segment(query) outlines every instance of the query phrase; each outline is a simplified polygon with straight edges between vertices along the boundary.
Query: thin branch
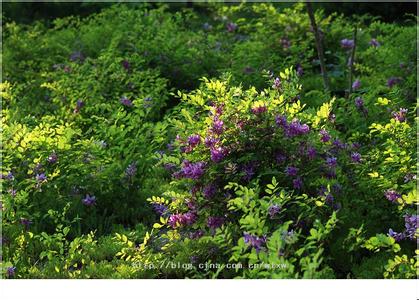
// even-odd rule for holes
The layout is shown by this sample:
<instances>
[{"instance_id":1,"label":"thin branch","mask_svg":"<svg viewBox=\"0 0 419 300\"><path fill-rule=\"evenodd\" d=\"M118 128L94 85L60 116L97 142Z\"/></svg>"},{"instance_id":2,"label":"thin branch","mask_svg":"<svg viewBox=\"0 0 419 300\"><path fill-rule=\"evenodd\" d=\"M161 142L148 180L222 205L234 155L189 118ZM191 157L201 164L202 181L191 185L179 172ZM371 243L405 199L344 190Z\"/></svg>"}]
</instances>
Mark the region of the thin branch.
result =
<instances>
[{"instance_id":1,"label":"thin branch","mask_svg":"<svg viewBox=\"0 0 419 300\"><path fill-rule=\"evenodd\" d=\"M320 63L321 72L323 77L323 82L325 90L330 91L329 79L328 78L326 69L325 64L324 56L324 52L320 35L316 22L311 3L308 1L306 1L306 6L307 10L313 30L314 32L316 45L318 56Z\"/></svg>"},{"instance_id":2,"label":"thin branch","mask_svg":"<svg viewBox=\"0 0 419 300\"><path fill-rule=\"evenodd\" d=\"M349 86L348 93L346 98L350 98L349 97L353 90L352 86L353 82L354 64L355 56L357 41L357 31L358 27L356 24L355 27L353 35L353 40L354 42L353 47L351 53L349 64Z\"/></svg>"}]
</instances>

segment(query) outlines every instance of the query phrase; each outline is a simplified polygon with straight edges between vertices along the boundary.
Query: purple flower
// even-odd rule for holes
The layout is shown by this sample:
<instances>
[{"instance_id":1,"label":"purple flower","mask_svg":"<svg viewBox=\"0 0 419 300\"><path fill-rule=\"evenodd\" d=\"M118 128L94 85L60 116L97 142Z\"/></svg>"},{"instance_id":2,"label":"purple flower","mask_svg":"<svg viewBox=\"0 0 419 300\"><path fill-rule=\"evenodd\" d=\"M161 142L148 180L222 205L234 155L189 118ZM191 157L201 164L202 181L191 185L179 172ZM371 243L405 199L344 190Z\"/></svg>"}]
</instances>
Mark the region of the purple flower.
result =
<instances>
[{"instance_id":1,"label":"purple flower","mask_svg":"<svg viewBox=\"0 0 419 300\"><path fill-rule=\"evenodd\" d=\"M268 208L268 214L269 214L271 219L277 214L280 212L281 208L279 205L274 204L272 205Z\"/></svg>"},{"instance_id":2,"label":"purple flower","mask_svg":"<svg viewBox=\"0 0 419 300\"><path fill-rule=\"evenodd\" d=\"M168 221L169 227L170 225L173 229L174 228L186 225L192 225L196 220L197 217L195 213L191 211L184 214L173 214L169 217Z\"/></svg>"},{"instance_id":3,"label":"purple flower","mask_svg":"<svg viewBox=\"0 0 419 300\"><path fill-rule=\"evenodd\" d=\"M204 232L201 230L197 230L195 231L190 233L190 238L193 239L198 239L204 235Z\"/></svg>"},{"instance_id":4,"label":"purple flower","mask_svg":"<svg viewBox=\"0 0 419 300\"><path fill-rule=\"evenodd\" d=\"M201 138L200 135L196 134L194 134L188 137L188 142L191 147L195 147L196 146L201 142Z\"/></svg>"},{"instance_id":5,"label":"purple flower","mask_svg":"<svg viewBox=\"0 0 419 300\"><path fill-rule=\"evenodd\" d=\"M216 163L222 161L226 154L226 149L221 147L217 147L219 148L211 148L210 152L211 154L211 160Z\"/></svg>"},{"instance_id":6,"label":"purple flower","mask_svg":"<svg viewBox=\"0 0 419 300\"><path fill-rule=\"evenodd\" d=\"M285 38L281 38L280 41L281 44L284 49L286 49L290 48L291 44L290 40L289 39L284 37Z\"/></svg>"},{"instance_id":7,"label":"purple flower","mask_svg":"<svg viewBox=\"0 0 419 300\"><path fill-rule=\"evenodd\" d=\"M160 215L164 215L168 210L168 209L165 205L157 203L153 203L152 206L156 213L158 213Z\"/></svg>"},{"instance_id":8,"label":"purple flower","mask_svg":"<svg viewBox=\"0 0 419 300\"><path fill-rule=\"evenodd\" d=\"M225 220L224 217L210 216L207 220L207 226L211 229L213 230L222 226Z\"/></svg>"},{"instance_id":9,"label":"purple flower","mask_svg":"<svg viewBox=\"0 0 419 300\"><path fill-rule=\"evenodd\" d=\"M258 254L262 249L266 242L266 237L259 237L255 235L250 234L245 232L243 238L244 236L244 242L251 247L255 249Z\"/></svg>"},{"instance_id":10,"label":"purple flower","mask_svg":"<svg viewBox=\"0 0 419 300\"><path fill-rule=\"evenodd\" d=\"M43 173L39 174L36 175L36 180L38 183L42 183L47 181L47 176Z\"/></svg>"},{"instance_id":11,"label":"purple flower","mask_svg":"<svg viewBox=\"0 0 419 300\"><path fill-rule=\"evenodd\" d=\"M79 51L74 51L70 56L70 60L74 62L77 61L78 61L82 62L84 59L84 55Z\"/></svg>"},{"instance_id":12,"label":"purple flower","mask_svg":"<svg viewBox=\"0 0 419 300\"><path fill-rule=\"evenodd\" d=\"M211 183L207 185L203 188L203 195L206 199L210 199L214 197L217 191L217 186L215 184Z\"/></svg>"},{"instance_id":13,"label":"purple flower","mask_svg":"<svg viewBox=\"0 0 419 300\"><path fill-rule=\"evenodd\" d=\"M358 90L361 86L361 81L358 79L356 79L352 84L352 89L354 90Z\"/></svg>"},{"instance_id":14,"label":"purple flower","mask_svg":"<svg viewBox=\"0 0 419 300\"><path fill-rule=\"evenodd\" d=\"M124 69L127 71L130 69L130 64L127 60L123 60L121 63Z\"/></svg>"},{"instance_id":15,"label":"purple flower","mask_svg":"<svg viewBox=\"0 0 419 300\"><path fill-rule=\"evenodd\" d=\"M302 189L303 185L303 182L301 177L297 177L297 178L293 180L293 185L294 189Z\"/></svg>"},{"instance_id":16,"label":"purple flower","mask_svg":"<svg viewBox=\"0 0 419 300\"><path fill-rule=\"evenodd\" d=\"M342 48L347 49L352 49L354 46L354 40L348 39L344 38L346 39L342 39L340 43Z\"/></svg>"},{"instance_id":17,"label":"purple flower","mask_svg":"<svg viewBox=\"0 0 419 300\"><path fill-rule=\"evenodd\" d=\"M25 230L28 230L30 225L31 224L33 223L29 220L25 218L21 218L20 221L20 223L24 226Z\"/></svg>"},{"instance_id":18,"label":"purple flower","mask_svg":"<svg viewBox=\"0 0 419 300\"><path fill-rule=\"evenodd\" d=\"M80 112L81 108L85 106L85 103L81 100L79 99L78 101L77 99L76 106L73 112L76 113Z\"/></svg>"},{"instance_id":19,"label":"purple flower","mask_svg":"<svg viewBox=\"0 0 419 300\"><path fill-rule=\"evenodd\" d=\"M256 106L251 109L252 113L256 115L259 115L266 112L267 111L267 107L264 105L260 105L262 106Z\"/></svg>"},{"instance_id":20,"label":"purple flower","mask_svg":"<svg viewBox=\"0 0 419 300\"><path fill-rule=\"evenodd\" d=\"M390 77L387 81L387 85L390 89L391 88L395 85L399 83L401 80L400 78L396 77Z\"/></svg>"},{"instance_id":21,"label":"purple flower","mask_svg":"<svg viewBox=\"0 0 419 300\"><path fill-rule=\"evenodd\" d=\"M96 197L94 196L90 196L88 193L84 199L82 199L82 203L87 206L92 206L96 204Z\"/></svg>"},{"instance_id":22,"label":"purple flower","mask_svg":"<svg viewBox=\"0 0 419 300\"><path fill-rule=\"evenodd\" d=\"M218 119L219 118L215 118L214 121L212 129L212 133L213 132L216 134L221 135L223 133L224 129L224 123L223 121Z\"/></svg>"},{"instance_id":23,"label":"purple flower","mask_svg":"<svg viewBox=\"0 0 419 300\"><path fill-rule=\"evenodd\" d=\"M399 112L392 112L392 115L394 119L400 122L404 122L406 119L406 115L408 111L408 110L404 108L400 108Z\"/></svg>"},{"instance_id":24,"label":"purple flower","mask_svg":"<svg viewBox=\"0 0 419 300\"><path fill-rule=\"evenodd\" d=\"M281 89L282 85L281 81L277 76L274 80L272 87L274 89L279 89L277 90Z\"/></svg>"},{"instance_id":25,"label":"purple flower","mask_svg":"<svg viewBox=\"0 0 419 300\"><path fill-rule=\"evenodd\" d=\"M237 24L233 23L234 22L229 22L228 24L227 22L226 28L227 26L227 30L228 32L232 32L236 31L237 27L238 27Z\"/></svg>"},{"instance_id":26,"label":"purple flower","mask_svg":"<svg viewBox=\"0 0 419 300\"><path fill-rule=\"evenodd\" d=\"M308 147L307 151L307 155L310 160L311 158L311 160L315 158L316 154L316 149L313 147Z\"/></svg>"},{"instance_id":27,"label":"purple flower","mask_svg":"<svg viewBox=\"0 0 419 300\"><path fill-rule=\"evenodd\" d=\"M51 153L47 159L48 162L52 164L56 163L58 159L58 157L56 153L54 151L52 154Z\"/></svg>"},{"instance_id":28,"label":"purple flower","mask_svg":"<svg viewBox=\"0 0 419 300\"><path fill-rule=\"evenodd\" d=\"M137 165L136 167L137 163L135 162L131 162L133 163L129 164L125 171L125 175L129 178L131 178L136 174L137 170Z\"/></svg>"},{"instance_id":29,"label":"purple flower","mask_svg":"<svg viewBox=\"0 0 419 300\"><path fill-rule=\"evenodd\" d=\"M276 160L278 164L280 164L284 163L287 159L286 155L285 155L282 153L277 153L275 157Z\"/></svg>"},{"instance_id":30,"label":"purple flower","mask_svg":"<svg viewBox=\"0 0 419 300\"><path fill-rule=\"evenodd\" d=\"M337 158L335 157L330 157L326 158L326 165L330 168L335 168L337 165Z\"/></svg>"},{"instance_id":31,"label":"purple flower","mask_svg":"<svg viewBox=\"0 0 419 300\"><path fill-rule=\"evenodd\" d=\"M127 98L126 96L122 96L120 99L120 103L125 106L128 107L132 107L133 105L132 101Z\"/></svg>"},{"instance_id":32,"label":"purple flower","mask_svg":"<svg viewBox=\"0 0 419 300\"><path fill-rule=\"evenodd\" d=\"M246 164L245 164L243 168L244 174L243 180L244 179L246 181L250 181L255 174L255 169L256 165L255 162L250 162Z\"/></svg>"},{"instance_id":33,"label":"purple flower","mask_svg":"<svg viewBox=\"0 0 419 300\"><path fill-rule=\"evenodd\" d=\"M219 141L220 140L211 136L205 138L204 143L206 147L211 148L215 146Z\"/></svg>"},{"instance_id":34,"label":"purple flower","mask_svg":"<svg viewBox=\"0 0 419 300\"><path fill-rule=\"evenodd\" d=\"M390 237L394 238L396 242L398 242L404 239L405 237L403 233L399 233L395 232L390 228L388 234Z\"/></svg>"},{"instance_id":35,"label":"purple flower","mask_svg":"<svg viewBox=\"0 0 419 300\"><path fill-rule=\"evenodd\" d=\"M285 170L286 175L292 177L293 177L297 176L298 172L299 169L297 167L291 166L287 166Z\"/></svg>"},{"instance_id":36,"label":"purple flower","mask_svg":"<svg viewBox=\"0 0 419 300\"><path fill-rule=\"evenodd\" d=\"M177 178L188 178L196 180L200 178L204 173L205 166L205 162L200 162L192 163L187 160L184 160L183 163L182 169L178 172L177 172L173 175Z\"/></svg>"},{"instance_id":37,"label":"purple flower","mask_svg":"<svg viewBox=\"0 0 419 300\"><path fill-rule=\"evenodd\" d=\"M409 173L405 175L404 178L404 182L406 183L413 180L416 180L416 175L412 173Z\"/></svg>"},{"instance_id":38,"label":"purple flower","mask_svg":"<svg viewBox=\"0 0 419 300\"><path fill-rule=\"evenodd\" d=\"M353 152L352 154L351 152L351 158L352 162L356 163L360 163L361 161L361 154L357 152Z\"/></svg>"},{"instance_id":39,"label":"purple flower","mask_svg":"<svg viewBox=\"0 0 419 300\"><path fill-rule=\"evenodd\" d=\"M288 124L286 116L282 115L277 115L275 118L275 122L277 125L278 126L284 128L284 129L288 127Z\"/></svg>"},{"instance_id":40,"label":"purple flower","mask_svg":"<svg viewBox=\"0 0 419 300\"><path fill-rule=\"evenodd\" d=\"M330 134L324 129L321 129L320 132L321 137L320 140L325 143L329 141L331 138Z\"/></svg>"},{"instance_id":41,"label":"purple flower","mask_svg":"<svg viewBox=\"0 0 419 300\"><path fill-rule=\"evenodd\" d=\"M10 266L12 267L8 267L6 270L6 274L8 278L9 276L9 278L15 276L16 267Z\"/></svg>"},{"instance_id":42,"label":"purple flower","mask_svg":"<svg viewBox=\"0 0 419 300\"><path fill-rule=\"evenodd\" d=\"M15 179L15 178L12 172L10 170L7 174L7 175L2 174L1 177L3 179L11 181Z\"/></svg>"},{"instance_id":43,"label":"purple flower","mask_svg":"<svg viewBox=\"0 0 419 300\"><path fill-rule=\"evenodd\" d=\"M416 215L406 215L404 216L405 220L405 236L411 240L416 240L417 231L418 227L418 216Z\"/></svg>"},{"instance_id":44,"label":"purple flower","mask_svg":"<svg viewBox=\"0 0 419 300\"><path fill-rule=\"evenodd\" d=\"M14 197L16 196L17 192L17 190L10 188L8 191L11 196Z\"/></svg>"},{"instance_id":45,"label":"purple flower","mask_svg":"<svg viewBox=\"0 0 419 300\"><path fill-rule=\"evenodd\" d=\"M373 47L379 47L380 45L380 43L374 38L373 37L369 43L369 45L371 45Z\"/></svg>"},{"instance_id":46,"label":"purple flower","mask_svg":"<svg viewBox=\"0 0 419 300\"><path fill-rule=\"evenodd\" d=\"M288 124L288 126L285 126L285 133L287 137L293 137L295 136L307 134L310 130L309 126L306 124L301 124L299 120L295 119L293 119L291 123Z\"/></svg>"},{"instance_id":47,"label":"purple flower","mask_svg":"<svg viewBox=\"0 0 419 300\"><path fill-rule=\"evenodd\" d=\"M355 105L358 109L362 109L363 105L364 105L364 101L361 97L357 97L355 100Z\"/></svg>"},{"instance_id":48,"label":"purple flower","mask_svg":"<svg viewBox=\"0 0 419 300\"><path fill-rule=\"evenodd\" d=\"M398 199L401 198L401 194L400 194L394 190L392 189L390 189L385 192L385 197L390 201L394 203L397 202Z\"/></svg>"},{"instance_id":49,"label":"purple flower","mask_svg":"<svg viewBox=\"0 0 419 300\"><path fill-rule=\"evenodd\" d=\"M299 62L296 66L297 75L301 77L304 73L304 71L301 64Z\"/></svg>"},{"instance_id":50,"label":"purple flower","mask_svg":"<svg viewBox=\"0 0 419 300\"><path fill-rule=\"evenodd\" d=\"M168 221L168 225L174 228L178 227L182 225L182 221L183 219L181 214L173 214L169 217Z\"/></svg>"}]
</instances>

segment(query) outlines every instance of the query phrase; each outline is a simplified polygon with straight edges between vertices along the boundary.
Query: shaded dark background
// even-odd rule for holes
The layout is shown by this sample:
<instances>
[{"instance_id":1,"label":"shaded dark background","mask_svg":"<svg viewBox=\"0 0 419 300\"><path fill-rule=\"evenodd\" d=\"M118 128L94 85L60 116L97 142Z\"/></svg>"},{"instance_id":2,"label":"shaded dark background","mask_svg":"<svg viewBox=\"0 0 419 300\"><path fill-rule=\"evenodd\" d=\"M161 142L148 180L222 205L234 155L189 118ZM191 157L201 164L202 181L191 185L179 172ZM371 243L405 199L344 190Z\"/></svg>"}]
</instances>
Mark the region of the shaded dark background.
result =
<instances>
[{"instance_id":1,"label":"shaded dark background","mask_svg":"<svg viewBox=\"0 0 419 300\"><path fill-rule=\"evenodd\" d=\"M110 6L115 3L70 2L66 3L52 2L28 2L24 3L14 2L2 3L3 11L2 22L14 21L18 23L30 23L37 20L43 20L47 23L55 18L63 17L73 15L84 17ZM331 2L327 3L314 3L314 8L323 8L326 13L338 12L347 16L368 14L379 17L384 21L389 22L398 22L402 21L405 14L417 15L417 6L415 2L355 2ZM203 3L195 4L191 1L185 2L179 3L169 3L171 9L176 10L186 6L202 10L203 8ZM276 6L283 7L292 5L292 3L275 3ZM128 3L128 5L135 6L142 3ZM151 2L150 6L156 6L160 4ZM235 5L230 2L229 5Z\"/></svg>"}]
</instances>

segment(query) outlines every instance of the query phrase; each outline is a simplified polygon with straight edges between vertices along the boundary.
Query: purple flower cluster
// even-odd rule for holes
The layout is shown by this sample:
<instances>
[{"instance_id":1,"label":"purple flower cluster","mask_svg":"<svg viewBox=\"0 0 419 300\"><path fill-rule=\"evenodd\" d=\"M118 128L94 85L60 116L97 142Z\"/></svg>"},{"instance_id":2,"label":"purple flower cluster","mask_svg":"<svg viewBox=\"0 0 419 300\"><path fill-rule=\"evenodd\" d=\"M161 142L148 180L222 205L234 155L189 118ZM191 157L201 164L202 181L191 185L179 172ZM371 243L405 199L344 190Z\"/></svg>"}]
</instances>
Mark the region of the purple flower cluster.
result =
<instances>
[{"instance_id":1,"label":"purple flower cluster","mask_svg":"<svg viewBox=\"0 0 419 300\"><path fill-rule=\"evenodd\" d=\"M81 108L85 106L85 103L81 100L79 99L78 101L77 99L76 106L73 112L76 113L80 112Z\"/></svg>"},{"instance_id":2,"label":"purple flower cluster","mask_svg":"<svg viewBox=\"0 0 419 300\"><path fill-rule=\"evenodd\" d=\"M303 181L301 177L300 176L294 179L293 180L293 187L296 189L302 189L303 187Z\"/></svg>"},{"instance_id":3,"label":"purple flower cluster","mask_svg":"<svg viewBox=\"0 0 419 300\"><path fill-rule=\"evenodd\" d=\"M201 141L201 139L200 135L196 134L194 134L188 137L188 142L189 146L193 148L194 147L198 145Z\"/></svg>"},{"instance_id":4,"label":"purple flower cluster","mask_svg":"<svg viewBox=\"0 0 419 300\"><path fill-rule=\"evenodd\" d=\"M281 208L279 205L275 204L271 205L268 209L268 213L271 219L280 212Z\"/></svg>"},{"instance_id":5,"label":"purple flower cluster","mask_svg":"<svg viewBox=\"0 0 419 300\"><path fill-rule=\"evenodd\" d=\"M234 22L231 22L227 23L226 27L228 32L232 32L236 31L238 27L237 24L233 23Z\"/></svg>"},{"instance_id":6,"label":"purple flower cluster","mask_svg":"<svg viewBox=\"0 0 419 300\"><path fill-rule=\"evenodd\" d=\"M301 124L301 123L297 118L293 119L289 124L287 121L286 117L283 115L278 115L275 117L275 121L277 125L277 126L282 127L286 136L290 138L300 135L302 135L306 134L310 131L310 127L306 124Z\"/></svg>"},{"instance_id":7,"label":"purple flower cluster","mask_svg":"<svg viewBox=\"0 0 419 300\"><path fill-rule=\"evenodd\" d=\"M356 163L360 163L361 161L361 154L357 152L353 152L352 154L351 152L351 158L352 162Z\"/></svg>"},{"instance_id":8,"label":"purple flower cluster","mask_svg":"<svg viewBox=\"0 0 419 300\"><path fill-rule=\"evenodd\" d=\"M125 171L125 175L129 178L131 178L136 174L137 170L137 164L138 163L134 162L130 164L129 164Z\"/></svg>"},{"instance_id":9,"label":"purple flower cluster","mask_svg":"<svg viewBox=\"0 0 419 300\"><path fill-rule=\"evenodd\" d=\"M291 166L287 166L285 170L286 175L292 177L293 177L297 176L299 169L297 167Z\"/></svg>"},{"instance_id":10,"label":"purple flower cluster","mask_svg":"<svg viewBox=\"0 0 419 300\"><path fill-rule=\"evenodd\" d=\"M335 168L337 165L337 158L335 157L327 157L326 159L326 163L327 167L331 168Z\"/></svg>"},{"instance_id":11,"label":"purple flower cluster","mask_svg":"<svg viewBox=\"0 0 419 300\"><path fill-rule=\"evenodd\" d=\"M214 118L213 126L212 128L212 132L218 135L221 135L224 131L224 123L223 121L218 119L219 118Z\"/></svg>"},{"instance_id":12,"label":"purple flower cluster","mask_svg":"<svg viewBox=\"0 0 419 300\"><path fill-rule=\"evenodd\" d=\"M380 45L380 43L374 38L373 37L369 43L369 45L371 45L373 47L379 47Z\"/></svg>"},{"instance_id":13,"label":"purple flower cluster","mask_svg":"<svg viewBox=\"0 0 419 300\"><path fill-rule=\"evenodd\" d=\"M312 160L313 159L314 159L317 153L317 152L315 148L310 146L309 148L308 146L307 153L308 158Z\"/></svg>"},{"instance_id":14,"label":"purple flower cluster","mask_svg":"<svg viewBox=\"0 0 419 300\"><path fill-rule=\"evenodd\" d=\"M120 99L120 103L125 106L128 107L132 107L133 105L132 101L125 96L122 96Z\"/></svg>"},{"instance_id":15,"label":"purple flower cluster","mask_svg":"<svg viewBox=\"0 0 419 300\"><path fill-rule=\"evenodd\" d=\"M206 147L211 148L215 146L219 141L220 140L211 136L209 136L205 138L204 143Z\"/></svg>"},{"instance_id":16,"label":"purple flower cluster","mask_svg":"<svg viewBox=\"0 0 419 300\"><path fill-rule=\"evenodd\" d=\"M129 71L130 67L130 63L126 60L123 60L121 63L123 68L127 71Z\"/></svg>"},{"instance_id":17,"label":"purple flower cluster","mask_svg":"<svg viewBox=\"0 0 419 300\"><path fill-rule=\"evenodd\" d=\"M21 218L20 221L20 223L24 226L25 230L28 230L30 225L33 223L29 220L25 218Z\"/></svg>"},{"instance_id":18,"label":"purple flower cluster","mask_svg":"<svg viewBox=\"0 0 419 300\"><path fill-rule=\"evenodd\" d=\"M211 159L213 162L217 163L223 160L227 153L227 151L226 149L221 147L216 147L218 148L212 148L210 149Z\"/></svg>"},{"instance_id":19,"label":"purple flower cluster","mask_svg":"<svg viewBox=\"0 0 419 300\"><path fill-rule=\"evenodd\" d=\"M40 173L42 174L37 174L36 176L36 180L38 184L43 183L47 181L47 175L46 177L45 173Z\"/></svg>"},{"instance_id":20,"label":"purple flower cluster","mask_svg":"<svg viewBox=\"0 0 419 300\"><path fill-rule=\"evenodd\" d=\"M400 122L404 122L406 119L406 115L408 111L408 110L404 108L399 108L401 109L397 112L392 112L392 115L394 119Z\"/></svg>"},{"instance_id":21,"label":"purple flower cluster","mask_svg":"<svg viewBox=\"0 0 419 300\"><path fill-rule=\"evenodd\" d=\"M211 229L213 230L222 226L225 220L225 218L224 217L210 216L207 220L207 226Z\"/></svg>"},{"instance_id":22,"label":"purple flower cluster","mask_svg":"<svg viewBox=\"0 0 419 300\"><path fill-rule=\"evenodd\" d=\"M215 184L211 183L207 185L203 188L203 195L206 199L210 199L214 197L217 192L217 186Z\"/></svg>"},{"instance_id":23,"label":"purple flower cluster","mask_svg":"<svg viewBox=\"0 0 419 300\"><path fill-rule=\"evenodd\" d=\"M396 203L398 199L402 198L401 197L401 194L400 194L396 191L392 189L390 189L385 192L385 197L390 201L394 203Z\"/></svg>"},{"instance_id":24,"label":"purple flower cluster","mask_svg":"<svg viewBox=\"0 0 419 300\"><path fill-rule=\"evenodd\" d=\"M256 115L259 115L265 113L267 111L267 107L264 105L259 105L261 106L256 106L251 109L252 113Z\"/></svg>"},{"instance_id":25,"label":"purple flower cluster","mask_svg":"<svg viewBox=\"0 0 419 300\"><path fill-rule=\"evenodd\" d=\"M387 81L387 85L390 89L391 88L395 85L399 83L400 83L401 79L397 77L390 77Z\"/></svg>"},{"instance_id":26,"label":"purple flower cluster","mask_svg":"<svg viewBox=\"0 0 419 300\"><path fill-rule=\"evenodd\" d=\"M246 181L250 181L255 174L256 163L254 162L250 162L246 164L245 164L243 168L244 175L243 178Z\"/></svg>"},{"instance_id":27,"label":"purple flower cluster","mask_svg":"<svg viewBox=\"0 0 419 300\"><path fill-rule=\"evenodd\" d=\"M164 204L154 203L152 205L154 210L156 210L154 211L160 215L164 215L167 211L168 213L168 208Z\"/></svg>"},{"instance_id":28,"label":"purple flower cluster","mask_svg":"<svg viewBox=\"0 0 419 300\"><path fill-rule=\"evenodd\" d=\"M10 268L9 266L6 270L6 274L8 278L9 277L10 278L15 276L16 268L17 267L12 266Z\"/></svg>"},{"instance_id":29,"label":"purple flower cluster","mask_svg":"<svg viewBox=\"0 0 419 300\"><path fill-rule=\"evenodd\" d=\"M345 38L340 41L341 47L345 49L352 49L354 46L354 40L348 39Z\"/></svg>"},{"instance_id":30,"label":"purple flower cluster","mask_svg":"<svg viewBox=\"0 0 419 300\"><path fill-rule=\"evenodd\" d=\"M15 177L14 176L12 172L10 171L6 174L8 175L1 174L1 179L4 179L10 181L14 180Z\"/></svg>"},{"instance_id":31,"label":"purple flower cluster","mask_svg":"<svg viewBox=\"0 0 419 300\"><path fill-rule=\"evenodd\" d=\"M319 133L320 133L321 136L320 139L323 143L325 143L329 141L330 141L331 137L329 133L324 129L321 129Z\"/></svg>"},{"instance_id":32,"label":"purple flower cluster","mask_svg":"<svg viewBox=\"0 0 419 300\"><path fill-rule=\"evenodd\" d=\"M287 38L285 37L280 39L280 43L284 49L287 49L291 47L291 41Z\"/></svg>"},{"instance_id":33,"label":"purple flower cluster","mask_svg":"<svg viewBox=\"0 0 419 300\"><path fill-rule=\"evenodd\" d=\"M58 157L56 153L54 152L48 156L47 161L52 164L56 163L58 159Z\"/></svg>"},{"instance_id":34,"label":"purple flower cluster","mask_svg":"<svg viewBox=\"0 0 419 300\"><path fill-rule=\"evenodd\" d=\"M169 226L173 227L171 228L176 228L182 226L188 225L192 225L196 221L197 217L196 213L194 211L190 211L186 213L183 213L173 214L169 217L168 222Z\"/></svg>"},{"instance_id":35,"label":"purple flower cluster","mask_svg":"<svg viewBox=\"0 0 419 300\"><path fill-rule=\"evenodd\" d=\"M96 197L94 196L90 196L88 193L85 198L82 199L82 203L87 206L92 206L96 204Z\"/></svg>"},{"instance_id":36,"label":"purple flower cluster","mask_svg":"<svg viewBox=\"0 0 419 300\"><path fill-rule=\"evenodd\" d=\"M358 109L362 109L362 108L364 105L364 100L360 97L356 97L355 100L355 105Z\"/></svg>"},{"instance_id":37,"label":"purple flower cluster","mask_svg":"<svg viewBox=\"0 0 419 300\"><path fill-rule=\"evenodd\" d=\"M361 81L358 79L356 79L352 84L352 89L354 90L358 90L361 86Z\"/></svg>"},{"instance_id":38,"label":"purple flower cluster","mask_svg":"<svg viewBox=\"0 0 419 300\"><path fill-rule=\"evenodd\" d=\"M196 180L200 178L204 173L205 169L205 162L201 161L200 162L192 163L187 160L184 160L182 165L183 165L181 170L175 173L174 176L177 178L188 178Z\"/></svg>"},{"instance_id":39,"label":"purple flower cluster","mask_svg":"<svg viewBox=\"0 0 419 300\"><path fill-rule=\"evenodd\" d=\"M415 240L415 242L417 238L418 226L418 215L410 215L406 214L404 217L405 223L405 230L400 233L394 232L390 227L388 235L392 237L398 242L405 239Z\"/></svg>"},{"instance_id":40,"label":"purple flower cluster","mask_svg":"<svg viewBox=\"0 0 419 300\"><path fill-rule=\"evenodd\" d=\"M277 90L281 89L282 85L280 78L276 77L274 80L272 87L273 89L277 89Z\"/></svg>"},{"instance_id":41,"label":"purple flower cluster","mask_svg":"<svg viewBox=\"0 0 419 300\"><path fill-rule=\"evenodd\" d=\"M261 251L263 247L266 243L266 237L259 237L255 235L250 234L245 232L244 235L244 242L248 245L255 249L257 253Z\"/></svg>"}]
</instances>

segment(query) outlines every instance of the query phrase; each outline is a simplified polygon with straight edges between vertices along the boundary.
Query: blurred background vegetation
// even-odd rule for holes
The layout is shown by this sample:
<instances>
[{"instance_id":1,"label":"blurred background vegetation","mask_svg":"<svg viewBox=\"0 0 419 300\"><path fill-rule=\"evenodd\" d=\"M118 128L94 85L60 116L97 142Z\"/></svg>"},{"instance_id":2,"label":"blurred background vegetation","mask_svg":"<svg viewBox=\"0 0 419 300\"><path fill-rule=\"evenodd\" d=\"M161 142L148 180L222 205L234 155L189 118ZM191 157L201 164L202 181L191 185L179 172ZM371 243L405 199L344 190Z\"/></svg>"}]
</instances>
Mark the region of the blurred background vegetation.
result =
<instances>
[{"instance_id":1,"label":"blurred background vegetation","mask_svg":"<svg viewBox=\"0 0 419 300\"><path fill-rule=\"evenodd\" d=\"M14 1L12 2L2 3L3 8L2 23L13 21L19 23L31 23L37 20L41 20L47 23L53 19L67 16L76 15L84 17L110 6L116 2L57 2L18 2ZM354 11L354 5L356 5L357 14L368 14L378 17L387 22L400 22L405 14L417 14L416 2L386 2L382 3L374 2L329 2L327 3L313 3L316 9L323 8L327 14L334 12L341 13L347 16L351 16ZM205 3L199 2L195 3L192 1L180 1L176 3L170 3L170 7L174 10L184 7L191 7L197 10L204 10ZM274 4L279 8L289 6L293 3L283 3L279 2ZM149 3L153 6L158 6L159 2ZM135 6L140 3L131 2L129 5ZM235 5L235 3L225 3L228 5Z\"/></svg>"}]
</instances>

